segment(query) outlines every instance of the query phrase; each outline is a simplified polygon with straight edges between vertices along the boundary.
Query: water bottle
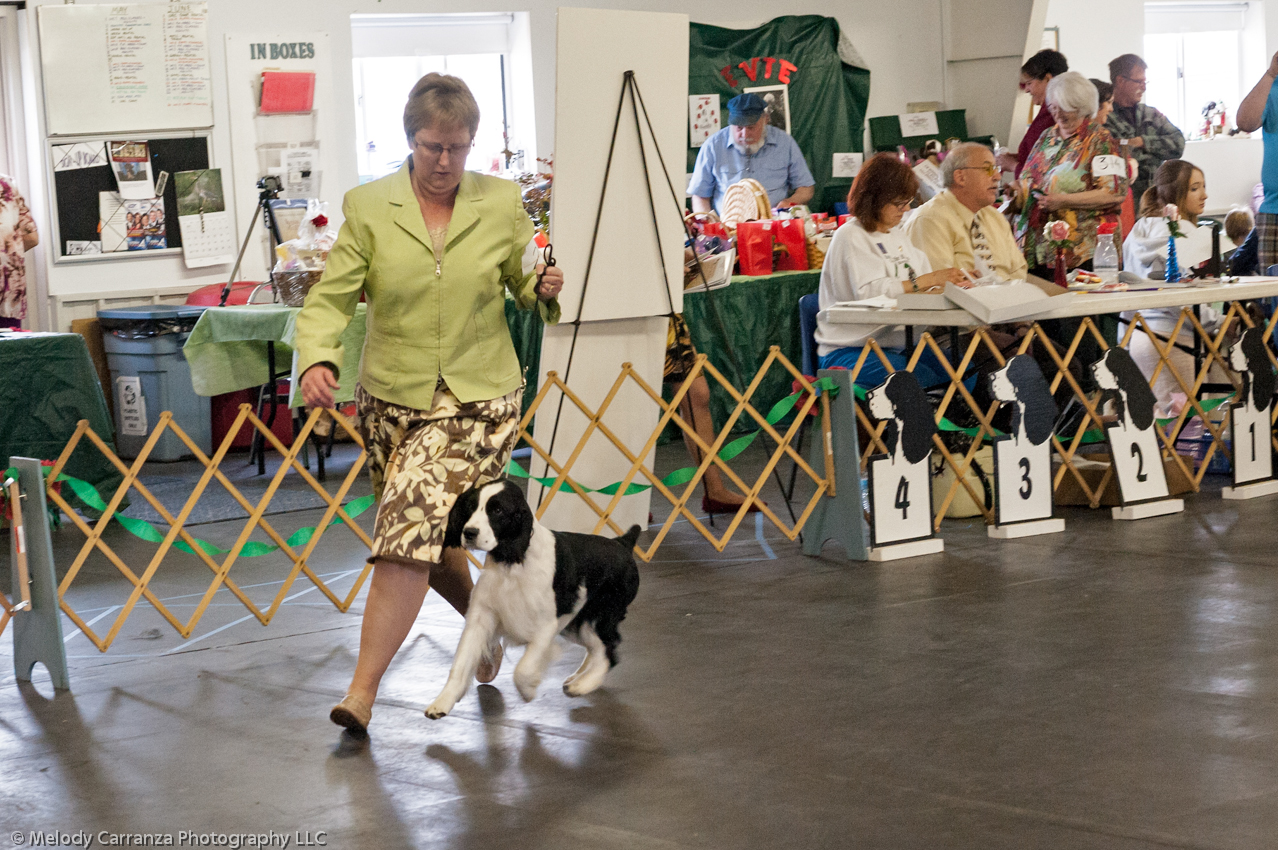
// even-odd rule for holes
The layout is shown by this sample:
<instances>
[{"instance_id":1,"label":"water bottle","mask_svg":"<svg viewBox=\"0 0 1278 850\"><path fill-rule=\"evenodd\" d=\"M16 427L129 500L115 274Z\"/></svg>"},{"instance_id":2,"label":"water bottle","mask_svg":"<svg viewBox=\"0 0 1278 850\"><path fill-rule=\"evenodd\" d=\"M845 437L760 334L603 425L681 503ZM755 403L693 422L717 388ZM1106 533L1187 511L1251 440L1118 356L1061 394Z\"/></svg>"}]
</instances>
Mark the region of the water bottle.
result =
<instances>
[{"instance_id":1,"label":"water bottle","mask_svg":"<svg viewBox=\"0 0 1278 850\"><path fill-rule=\"evenodd\" d=\"M1093 272L1101 278L1102 285L1117 282L1118 274L1118 257L1114 240L1115 224L1109 223L1099 225L1096 247L1093 259Z\"/></svg>"}]
</instances>

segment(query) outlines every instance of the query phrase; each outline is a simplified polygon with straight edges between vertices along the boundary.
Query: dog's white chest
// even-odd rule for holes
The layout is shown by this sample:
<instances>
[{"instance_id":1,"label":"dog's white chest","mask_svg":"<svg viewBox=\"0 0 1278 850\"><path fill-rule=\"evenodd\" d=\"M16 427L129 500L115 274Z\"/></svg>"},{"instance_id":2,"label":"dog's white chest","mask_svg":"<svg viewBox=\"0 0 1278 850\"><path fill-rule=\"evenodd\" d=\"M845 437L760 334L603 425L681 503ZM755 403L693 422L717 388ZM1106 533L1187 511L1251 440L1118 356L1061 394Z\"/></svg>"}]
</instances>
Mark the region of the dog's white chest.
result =
<instances>
[{"instance_id":1,"label":"dog's white chest","mask_svg":"<svg viewBox=\"0 0 1278 850\"><path fill-rule=\"evenodd\" d=\"M483 571L472 595L472 606L480 606L494 615L499 632L514 643L526 644L545 631L547 624L556 621L556 600L553 586L554 574L554 536L544 527L536 526L524 563L515 565L490 565Z\"/></svg>"}]
</instances>

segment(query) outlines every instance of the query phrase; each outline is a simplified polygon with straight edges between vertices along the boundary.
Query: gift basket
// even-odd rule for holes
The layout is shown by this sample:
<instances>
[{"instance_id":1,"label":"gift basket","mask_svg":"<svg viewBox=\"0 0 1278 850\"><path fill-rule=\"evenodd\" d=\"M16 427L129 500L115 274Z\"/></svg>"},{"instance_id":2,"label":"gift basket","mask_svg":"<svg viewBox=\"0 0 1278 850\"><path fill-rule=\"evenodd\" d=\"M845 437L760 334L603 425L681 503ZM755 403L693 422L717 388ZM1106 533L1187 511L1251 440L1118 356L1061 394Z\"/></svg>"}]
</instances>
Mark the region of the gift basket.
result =
<instances>
[{"instance_id":1,"label":"gift basket","mask_svg":"<svg viewBox=\"0 0 1278 850\"><path fill-rule=\"evenodd\" d=\"M282 243L276 247L277 261L272 271L272 284L280 301L291 307L301 307L310 288L322 277L328 254L337 236L337 230L330 227L326 214L327 203L310 199L305 220L299 225L297 238Z\"/></svg>"}]
</instances>

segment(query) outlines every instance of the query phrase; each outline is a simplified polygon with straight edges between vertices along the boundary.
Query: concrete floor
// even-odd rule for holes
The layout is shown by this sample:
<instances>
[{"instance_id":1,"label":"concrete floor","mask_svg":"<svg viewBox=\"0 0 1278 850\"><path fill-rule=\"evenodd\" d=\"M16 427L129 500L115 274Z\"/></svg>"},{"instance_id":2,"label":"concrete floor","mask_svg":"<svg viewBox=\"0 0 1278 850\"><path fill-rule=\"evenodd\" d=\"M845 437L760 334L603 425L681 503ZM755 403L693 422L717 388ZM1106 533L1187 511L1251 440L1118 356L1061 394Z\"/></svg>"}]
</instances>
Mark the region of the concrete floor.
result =
<instances>
[{"instance_id":1,"label":"concrete floor","mask_svg":"<svg viewBox=\"0 0 1278 850\"><path fill-rule=\"evenodd\" d=\"M341 615L302 579L271 626L263 628L224 590L188 642L141 606L105 655L66 627L73 690L55 693L42 669L30 687L14 682L7 635L0 646L0 846L14 846L10 832L108 833L279 833L340 848L981 848L1272 848L1278 845L1278 577L1274 499L1229 503L1208 491L1189 498L1185 515L1118 524L1106 512L1066 509L1067 533L1025 541L991 542L979 522L947 521L945 554L880 565L845 562L832 544L821 559L808 558L769 525L747 525L721 556L683 526L642 571L642 588L622 629L621 662L601 692L571 701L556 686L580 660L574 647L556 663L536 702L524 704L510 681L510 660L494 684L471 690L450 717L434 723L421 714L443 683L463 621L434 594L383 685L367 745L352 740L326 720L352 672L363 600ZM125 594L122 581L98 562L72 588L73 605L104 629ZM160 572L155 591L185 617L208 578L204 567L177 561ZM315 568L349 589L362 555L348 534L329 537ZM263 605L279 590L282 567L267 557L234 569ZM113 528L110 540L133 563L153 550ZM73 529L56 534L59 564L67 564L82 536ZM316 512L276 517L285 533L315 521ZM239 526L200 525L199 536L222 540Z\"/></svg>"}]
</instances>

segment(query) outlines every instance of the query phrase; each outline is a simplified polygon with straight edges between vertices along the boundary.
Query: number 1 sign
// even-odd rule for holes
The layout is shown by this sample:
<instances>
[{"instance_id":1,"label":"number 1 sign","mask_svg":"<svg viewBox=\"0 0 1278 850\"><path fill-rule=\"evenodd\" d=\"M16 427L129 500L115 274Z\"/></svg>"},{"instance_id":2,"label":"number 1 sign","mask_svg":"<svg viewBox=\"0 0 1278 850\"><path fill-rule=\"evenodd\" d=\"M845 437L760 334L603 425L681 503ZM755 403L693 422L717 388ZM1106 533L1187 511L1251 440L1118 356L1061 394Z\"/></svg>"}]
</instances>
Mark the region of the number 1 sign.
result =
<instances>
[{"instance_id":1,"label":"number 1 sign","mask_svg":"<svg viewBox=\"0 0 1278 850\"><path fill-rule=\"evenodd\" d=\"M1238 398L1231 406L1232 459L1234 486L1223 488L1222 497L1229 499L1242 499L1278 492L1278 482L1273 481L1273 458L1271 428L1272 401L1275 389L1275 377L1261 328L1248 328L1229 350L1230 365L1242 377L1242 388Z\"/></svg>"},{"instance_id":2,"label":"number 1 sign","mask_svg":"<svg viewBox=\"0 0 1278 850\"><path fill-rule=\"evenodd\" d=\"M990 535L997 537L1016 537L1064 531L1064 520L1053 520L1051 456L1051 438L1057 409L1049 386L1037 364L1029 354L1011 357L1004 367L990 375L991 394L998 400L1012 405L1011 434L994 440L996 528L990 528Z\"/></svg>"},{"instance_id":3,"label":"number 1 sign","mask_svg":"<svg viewBox=\"0 0 1278 850\"><path fill-rule=\"evenodd\" d=\"M923 540L933 537L931 486L929 462L936 426L927 399L915 376L906 370L891 373L883 384L869 391L867 401L871 416L887 423L882 436L889 454L872 456L869 461L869 478L871 513L871 536L873 547ZM877 559L940 551L938 546L930 545L919 550L901 549L897 555L881 556Z\"/></svg>"}]
</instances>

